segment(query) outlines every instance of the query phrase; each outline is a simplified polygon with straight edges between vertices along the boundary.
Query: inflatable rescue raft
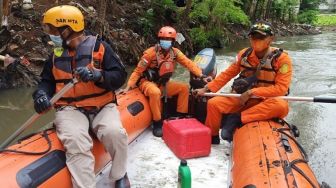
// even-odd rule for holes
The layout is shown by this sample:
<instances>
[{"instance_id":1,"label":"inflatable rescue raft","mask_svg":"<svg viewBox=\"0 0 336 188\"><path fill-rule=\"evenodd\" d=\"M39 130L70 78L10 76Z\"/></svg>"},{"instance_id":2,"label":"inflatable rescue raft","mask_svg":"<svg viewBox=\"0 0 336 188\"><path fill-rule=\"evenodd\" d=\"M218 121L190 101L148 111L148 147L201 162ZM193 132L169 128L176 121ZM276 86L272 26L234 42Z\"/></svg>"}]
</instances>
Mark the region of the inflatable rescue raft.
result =
<instances>
[{"instance_id":1,"label":"inflatable rescue raft","mask_svg":"<svg viewBox=\"0 0 336 188\"><path fill-rule=\"evenodd\" d=\"M298 136L298 131L295 126L291 126L282 120L276 121L269 120L249 123L238 129L235 132L233 140L231 176L232 174L231 184L231 188L316 188L320 187L320 186L312 170L308 164L308 158L305 152L298 142L296 141L295 136Z\"/></svg>"},{"instance_id":2,"label":"inflatable rescue raft","mask_svg":"<svg viewBox=\"0 0 336 188\"><path fill-rule=\"evenodd\" d=\"M17 187L26 188L38 187L45 188L71 188L72 186L70 174L66 166L64 149L56 134L54 128L34 135L21 141L17 144L10 146L8 149L29 152L27 153L35 152L48 151L47 153L37 155L13 153L14 152L4 152L0 153L0 187L13 188ZM147 99L138 89L133 89L126 93L118 95L118 108L120 112L123 125L128 134L128 139L129 143L133 140L140 134L150 125L152 118ZM95 157L95 172L98 173L109 163L110 159L109 153L106 152L102 144L96 139L94 139L93 153Z\"/></svg>"}]
</instances>

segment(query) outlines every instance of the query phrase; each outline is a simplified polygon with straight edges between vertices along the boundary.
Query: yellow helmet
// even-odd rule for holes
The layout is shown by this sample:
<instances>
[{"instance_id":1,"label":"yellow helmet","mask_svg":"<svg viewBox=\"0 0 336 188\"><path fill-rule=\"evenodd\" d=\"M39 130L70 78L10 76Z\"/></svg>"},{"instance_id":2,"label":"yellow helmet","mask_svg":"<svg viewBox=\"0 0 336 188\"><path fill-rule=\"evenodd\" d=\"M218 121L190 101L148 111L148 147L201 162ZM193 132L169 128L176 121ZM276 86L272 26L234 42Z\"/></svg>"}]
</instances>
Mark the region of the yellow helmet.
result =
<instances>
[{"instance_id":1,"label":"yellow helmet","mask_svg":"<svg viewBox=\"0 0 336 188\"><path fill-rule=\"evenodd\" d=\"M58 27L69 26L73 31L78 32L84 30L84 17L82 13L77 7L73 6L65 5L60 5L62 6L57 6L50 9L45 12L43 19L43 24L50 24L58 28Z\"/></svg>"}]
</instances>

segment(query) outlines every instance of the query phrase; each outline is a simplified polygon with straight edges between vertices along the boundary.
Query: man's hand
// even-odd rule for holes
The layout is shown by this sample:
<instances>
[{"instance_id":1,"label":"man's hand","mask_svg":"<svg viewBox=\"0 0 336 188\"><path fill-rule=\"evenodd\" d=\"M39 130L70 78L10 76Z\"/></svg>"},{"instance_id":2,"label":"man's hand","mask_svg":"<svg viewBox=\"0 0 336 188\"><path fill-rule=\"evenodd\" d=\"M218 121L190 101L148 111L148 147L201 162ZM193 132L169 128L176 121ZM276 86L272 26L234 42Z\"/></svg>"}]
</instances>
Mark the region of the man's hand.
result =
<instances>
[{"instance_id":1,"label":"man's hand","mask_svg":"<svg viewBox=\"0 0 336 188\"><path fill-rule=\"evenodd\" d=\"M6 67L11 64L15 62L16 60L16 59L12 57L7 54L5 57L4 62L4 67Z\"/></svg>"},{"instance_id":2,"label":"man's hand","mask_svg":"<svg viewBox=\"0 0 336 188\"><path fill-rule=\"evenodd\" d=\"M241 105L245 105L247 101L251 98L252 94L251 90L247 90L247 91L241 94L240 99L240 103Z\"/></svg>"},{"instance_id":3,"label":"man's hand","mask_svg":"<svg viewBox=\"0 0 336 188\"><path fill-rule=\"evenodd\" d=\"M78 67L75 72L83 82L94 81L92 82L97 82L101 80L102 76L102 74L100 70L94 68L82 67Z\"/></svg>"},{"instance_id":4,"label":"man's hand","mask_svg":"<svg viewBox=\"0 0 336 188\"><path fill-rule=\"evenodd\" d=\"M193 92L192 92L194 96L199 97L199 96L203 96L207 91L207 89L205 88L202 88L198 89L193 90Z\"/></svg>"},{"instance_id":5,"label":"man's hand","mask_svg":"<svg viewBox=\"0 0 336 188\"><path fill-rule=\"evenodd\" d=\"M36 112L40 114L45 112L49 110L52 106L48 96L45 91L41 90L38 90L33 93L34 104L34 108Z\"/></svg>"},{"instance_id":6,"label":"man's hand","mask_svg":"<svg viewBox=\"0 0 336 188\"><path fill-rule=\"evenodd\" d=\"M124 88L122 92L124 93L134 88L134 86L126 86L125 90Z\"/></svg>"}]
</instances>

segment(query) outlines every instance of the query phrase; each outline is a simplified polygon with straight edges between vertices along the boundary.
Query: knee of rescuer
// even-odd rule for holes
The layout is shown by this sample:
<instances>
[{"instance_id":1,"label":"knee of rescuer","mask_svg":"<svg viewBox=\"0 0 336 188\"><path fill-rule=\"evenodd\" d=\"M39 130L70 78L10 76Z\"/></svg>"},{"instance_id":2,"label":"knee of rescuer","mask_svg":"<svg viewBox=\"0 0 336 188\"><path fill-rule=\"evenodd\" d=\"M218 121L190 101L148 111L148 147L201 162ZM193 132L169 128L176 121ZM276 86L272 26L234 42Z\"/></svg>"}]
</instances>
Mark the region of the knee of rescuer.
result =
<instances>
[{"instance_id":1,"label":"knee of rescuer","mask_svg":"<svg viewBox=\"0 0 336 188\"><path fill-rule=\"evenodd\" d=\"M160 97L161 95L161 93L160 89L156 87L153 87L148 90L149 97Z\"/></svg>"},{"instance_id":2,"label":"knee of rescuer","mask_svg":"<svg viewBox=\"0 0 336 188\"><path fill-rule=\"evenodd\" d=\"M187 84L181 84L180 86L181 92L185 93L189 93L189 88Z\"/></svg>"},{"instance_id":3,"label":"knee of rescuer","mask_svg":"<svg viewBox=\"0 0 336 188\"><path fill-rule=\"evenodd\" d=\"M287 101L283 99L278 99L274 98L272 99L268 99L271 100L273 102L276 109L273 109L277 111L282 115L280 116L284 117L288 114L289 108L288 102Z\"/></svg>"},{"instance_id":4,"label":"knee of rescuer","mask_svg":"<svg viewBox=\"0 0 336 188\"><path fill-rule=\"evenodd\" d=\"M91 150L93 146L93 143L91 137L88 135L84 135L79 132L74 132L70 137L70 135L66 138L64 138L62 139L64 144L64 146L67 151L67 152L75 154L78 153L83 153L87 152Z\"/></svg>"},{"instance_id":5,"label":"knee of rescuer","mask_svg":"<svg viewBox=\"0 0 336 188\"><path fill-rule=\"evenodd\" d=\"M216 97L214 97L210 99L207 101L207 107L216 107L218 102L217 103Z\"/></svg>"},{"instance_id":6,"label":"knee of rescuer","mask_svg":"<svg viewBox=\"0 0 336 188\"><path fill-rule=\"evenodd\" d=\"M117 126L111 125L112 126L108 126L104 131L102 136L106 138L113 139L117 139L117 140L125 138L126 139L127 139L127 135L126 131L123 127L121 124L121 126Z\"/></svg>"}]
</instances>

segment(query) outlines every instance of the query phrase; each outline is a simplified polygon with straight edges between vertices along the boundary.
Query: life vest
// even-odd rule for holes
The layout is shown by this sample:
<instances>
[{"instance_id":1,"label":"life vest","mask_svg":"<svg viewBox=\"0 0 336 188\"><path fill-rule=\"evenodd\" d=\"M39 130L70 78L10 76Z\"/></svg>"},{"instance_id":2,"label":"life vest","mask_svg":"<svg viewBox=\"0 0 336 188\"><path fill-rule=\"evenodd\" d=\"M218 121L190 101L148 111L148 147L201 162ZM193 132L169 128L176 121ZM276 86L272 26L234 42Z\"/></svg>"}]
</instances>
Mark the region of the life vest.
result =
<instances>
[{"instance_id":1,"label":"life vest","mask_svg":"<svg viewBox=\"0 0 336 188\"><path fill-rule=\"evenodd\" d=\"M156 59L152 60L150 68L149 68L143 73L143 77L150 81L152 81L158 84L163 84L167 83L174 72L176 64L175 60L176 58L173 48L170 49L169 54L169 59L161 58L160 54L159 47L157 44L155 47L155 55Z\"/></svg>"},{"instance_id":2,"label":"life vest","mask_svg":"<svg viewBox=\"0 0 336 188\"><path fill-rule=\"evenodd\" d=\"M58 54L54 53L53 60L53 65L52 72L54 76L56 84L56 92L60 91L64 86L66 84L74 78L74 70L78 67L93 67L97 69L102 69L102 62L105 50L104 46L100 43L97 42L97 38L94 36L88 36L78 47L75 55L70 55L68 50L63 50L63 52ZM115 97L114 93L105 89L96 86L94 82L91 81L86 83L84 82L79 82L69 91L63 95L63 96L60 100L56 102L56 106L60 106L69 105L79 107L93 107L100 108L109 103L114 101ZM95 49L96 43L100 45Z\"/></svg>"},{"instance_id":3,"label":"life vest","mask_svg":"<svg viewBox=\"0 0 336 188\"><path fill-rule=\"evenodd\" d=\"M257 80L253 87L264 87L272 85L276 84L275 83L275 81L276 71L273 64L274 64L275 60L283 53L283 50L281 49L276 48L272 48L265 61L262 60L259 62L261 66L259 72L257 76ZM239 59L240 63L240 73L238 78L245 78L253 76L257 70L257 67L253 66L248 60L249 57L253 50L252 48L248 48L242 55Z\"/></svg>"}]
</instances>

